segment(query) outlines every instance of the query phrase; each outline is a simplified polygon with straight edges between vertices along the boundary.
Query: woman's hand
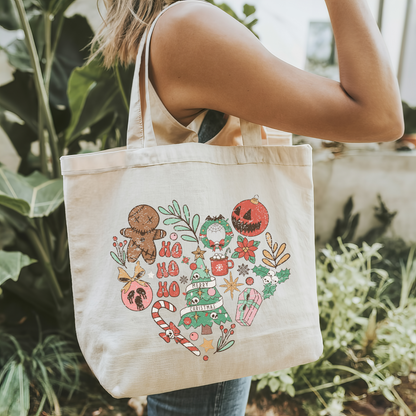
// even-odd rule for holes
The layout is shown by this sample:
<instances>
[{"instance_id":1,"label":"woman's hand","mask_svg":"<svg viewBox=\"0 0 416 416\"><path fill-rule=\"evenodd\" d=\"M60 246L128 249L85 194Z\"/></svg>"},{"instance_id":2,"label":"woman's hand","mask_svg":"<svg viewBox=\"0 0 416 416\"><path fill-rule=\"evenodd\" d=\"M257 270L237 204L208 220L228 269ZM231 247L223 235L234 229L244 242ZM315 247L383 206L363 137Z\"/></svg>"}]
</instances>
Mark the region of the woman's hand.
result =
<instances>
[{"instance_id":1,"label":"woman's hand","mask_svg":"<svg viewBox=\"0 0 416 416\"><path fill-rule=\"evenodd\" d=\"M186 125L202 109L209 108L239 117L258 124L302 135L343 142L376 142L396 140L402 136L404 126L399 90L386 47L377 26L365 0L326 0L337 44L341 83L299 69L284 62L270 53L249 30L221 10L203 2L175 6L166 12L157 23L151 42L151 56L150 77L164 104L176 119Z\"/></svg>"}]
</instances>

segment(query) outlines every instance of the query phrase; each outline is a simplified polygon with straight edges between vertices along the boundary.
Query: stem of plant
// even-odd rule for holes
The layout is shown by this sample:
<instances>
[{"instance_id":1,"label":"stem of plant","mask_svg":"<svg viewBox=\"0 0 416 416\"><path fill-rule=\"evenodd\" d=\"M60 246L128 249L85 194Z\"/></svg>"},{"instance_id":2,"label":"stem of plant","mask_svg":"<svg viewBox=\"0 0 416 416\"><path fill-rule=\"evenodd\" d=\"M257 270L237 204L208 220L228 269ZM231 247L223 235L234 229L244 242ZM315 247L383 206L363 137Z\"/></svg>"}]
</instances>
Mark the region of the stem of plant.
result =
<instances>
[{"instance_id":1,"label":"stem of plant","mask_svg":"<svg viewBox=\"0 0 416 416\"><path fill-rule=\"evenodd\" d=\"M43 114L41 110L41 105L38 98L38 130L39 150L40 158L41 172L46 176L48 176L49 172L48 171L46 151L46 139L45 135L44 126Z\"/></svg>"},{"instance_id":2,"label":"stem of plant","mask_svg":"<svg viewBox=\"0 0 416 416\"><path fill-rule=\"evenodd\" d=\"M22 0L13 0L17 8L20 20L25 36L25 40L29 53L34 73L35 84L39 99L40 108L42 112L49 135L49 140L52 156L52 161L53 177L56 178L60 176L59 165L59 156L57 146L58 139L56 134L50 109L48 96L45 89L38 55L32 33L25 11L24 5Z\"/></svg>"},{"instance_id":3,"label":"stem of plant","mask_svg":"<svg viewBox=\"0 0 416 416\"><path fill-rule=\"evenodd\" d=\"M122 95L123 101L126 108L127 112L129 112L129 104L122 84L120 75L119 70L119 66L118 61L114 66L116 77L120 91L121 95Z\"/></svg>"},{"instance_id":4,"label":"stem of plant","mask_svg":"<svg viewBox=\"0 0 416 416\"><path fill-rule=\"evenodd\" d=\"M60 287L51 263L45 250L40 240L39 239L38 234L34 228L29 227L26 232L26 233L34 248L38 256L39 261L42 265L49 283L50 289L54 298L58 310L63 297L63 294Z\"/></svg>"}]
</instances>

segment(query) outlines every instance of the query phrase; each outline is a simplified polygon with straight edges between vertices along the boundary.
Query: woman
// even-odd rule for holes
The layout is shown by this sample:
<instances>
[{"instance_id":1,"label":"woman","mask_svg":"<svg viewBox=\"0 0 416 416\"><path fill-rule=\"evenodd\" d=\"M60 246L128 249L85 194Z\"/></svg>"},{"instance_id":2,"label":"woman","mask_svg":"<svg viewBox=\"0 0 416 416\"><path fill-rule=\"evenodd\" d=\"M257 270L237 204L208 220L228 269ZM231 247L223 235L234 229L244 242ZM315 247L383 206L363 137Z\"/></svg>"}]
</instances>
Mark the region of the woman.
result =
<instances>
[{"instance_id":1,"label":"woman","mask_svg":"<svg viewBox=\"0 0 416 416\"><path fill-rule=\"evenodd\" d=\"M404 127L399 89L384 42L365 0L326 0L337 45L341 81L337 82L300 70L280 60L265 49L254 35L242 25L221 10L202 1L185 0L168 9L158 21L151 39L149 76L152 93L172 131L185 130L208 109L214 110L250 121L257 124L302 135L341 142L384 142L396 140L402 136ZM105 66L110 66L117 60L124 64L132 62L136 59L138 45L146 27L153 22L165 5L175 2L159 0L107 0L107 15L105 23L94 40L99 46L95 53L103 53ZM148 415L168 415L235 416L244 414L251 378L236 380L148 397ZM236 144L224 128L216 138L216 144ZM183 138L171 137L175 143L187 139Z\"/></svg>"}]
</instances>

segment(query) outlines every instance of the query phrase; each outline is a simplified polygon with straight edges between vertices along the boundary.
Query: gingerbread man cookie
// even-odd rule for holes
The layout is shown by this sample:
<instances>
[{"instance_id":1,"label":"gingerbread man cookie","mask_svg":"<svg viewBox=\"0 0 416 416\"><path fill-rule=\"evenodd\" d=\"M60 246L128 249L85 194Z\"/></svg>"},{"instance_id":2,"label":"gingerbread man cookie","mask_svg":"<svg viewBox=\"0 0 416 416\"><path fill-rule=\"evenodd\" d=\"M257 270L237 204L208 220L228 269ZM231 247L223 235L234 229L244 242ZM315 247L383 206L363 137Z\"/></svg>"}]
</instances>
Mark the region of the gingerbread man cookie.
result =
<instances>
[{"instance_id":1,"label":"gingerbread man cookie","mask_svg":"<svg viewBox=\"0 0 416 416\"><path fill-rule=\"evenodd\" d=\"M156 249L154 241L166 237L166 231L160 229L156 229L160 221L159 215L155 209L147 205L139 205L132 209L129 215L128 221L131 227L120 230L120 233L124 236L131 239L127 249L127 258L129 262L134 262L142 255L147 264L153 264L156 258Z\"/></svg>"}]
</instances>

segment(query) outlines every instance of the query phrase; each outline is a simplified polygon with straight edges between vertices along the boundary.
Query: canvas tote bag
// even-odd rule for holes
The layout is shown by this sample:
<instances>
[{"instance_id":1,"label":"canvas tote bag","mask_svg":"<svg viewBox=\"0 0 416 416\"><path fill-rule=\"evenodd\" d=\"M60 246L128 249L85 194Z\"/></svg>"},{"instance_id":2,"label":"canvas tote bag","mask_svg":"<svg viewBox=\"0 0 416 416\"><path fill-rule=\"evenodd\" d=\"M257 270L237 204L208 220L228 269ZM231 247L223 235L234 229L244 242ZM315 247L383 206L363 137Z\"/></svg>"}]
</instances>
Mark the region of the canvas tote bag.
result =
<instances>
[{"instance_id":1,"label":"canvas tote bag","mask_svg":"<svg viewBox=\"0 0 416 416\"><path fill-rule=\"evenodd\" d=\"M146 40L145 35L140 45L133 84L127 147L94 153L61 157L73 287L77 337L86 361L104 388L116 398L153 394L214 383L295 366L318 359L322 351L316 292L312 169L310 146L261 146L260 126L240 120L244 146L215 146L191 142L157 147L149 107L148 74L148 40L146 51L145 83L139 83L140 63ZM140 86L145 87L144 102L140 98Z\"/></svg>"}]
</instances>

